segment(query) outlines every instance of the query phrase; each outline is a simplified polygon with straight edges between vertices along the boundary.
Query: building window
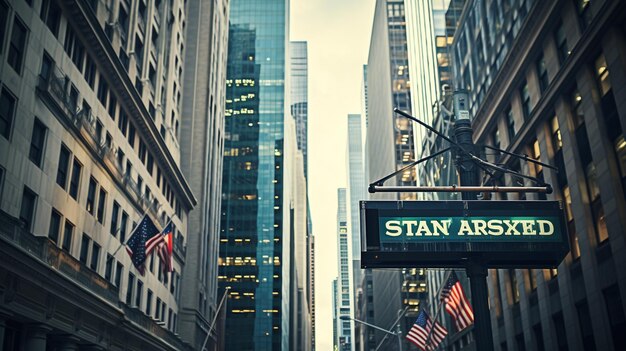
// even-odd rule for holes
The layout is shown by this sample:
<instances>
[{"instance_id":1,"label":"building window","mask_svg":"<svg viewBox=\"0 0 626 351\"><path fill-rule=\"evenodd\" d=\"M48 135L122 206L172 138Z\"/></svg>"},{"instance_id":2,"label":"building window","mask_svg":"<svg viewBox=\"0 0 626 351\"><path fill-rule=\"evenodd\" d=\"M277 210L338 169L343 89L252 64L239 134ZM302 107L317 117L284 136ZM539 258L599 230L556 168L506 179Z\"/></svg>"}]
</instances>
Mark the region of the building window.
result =
<instances>
[{"instance_id":1,"label":"building window","mask_svg":"<svg viewBox=\"0 0 626 351\"><path fill-rule=\"evenodd\" d=\"M8 54L7 59L8 64L19 74L21 74L23 60L26 48L26 41L28 32L26 27L16 15L13 25Z\"/></svg>"},{"instance_id":2,"label":"building window","mask_svg":"<svg viewBox=\"0 0 626 351\"><path fill-rule=\"evenodd\" d=\"M114 257L109 254L107 254L107 257L105 265L105 279L110 282L113 282L112 277L112 272L113 274L112 268L113 270Z\"/></svg>"},{"instance_id":3,"label":"building window","mask_svg":"<svg viewBox=\"0 0 626 351\"><path fill-rule=\"evenodd\" d=\"M595 61L595 73L602 96L606 95L611 89L611 84L609 78L609 73L606 61L605 56L601 54Z\"/></svg>"},{"instance_id":4,"label":"building window","mask_svg":"<svg viewBox=\"0 0 626 351\"><path fill-rule=\"evenodd\" d=\"M516 273L514 269L508 269L509 281L511 292L511 300L512 304L518 304L520 300L520 294L518 286L517 281Z\"/></svg>"},{"instance_id":5,"label":"building window","mask_svg":"<svg viewBox=\"0 0 626 351\"><path fill-rule=\"evenodd\" d=\"M120 206L117 202L118 201L114 201L112 209L111 219L110 234L114 236L118 235L117 234L118 228L118 221Z\"/></svg>"},{"instance_id":6,"label":"building window","mask_svg":"<svg viewBox=\"0 0 626 351\"><path fill-rule=\"evenodd\" d=\"M108 86L103 76L101 74L99 77L98 88L97 97L100 102L101 102L102 106L107 106L108 88ZM113 119L115 119L115 115L108 114Z\"/></svg>"},{"instance_id":7,"label":"building window","mask_svg":"<svg viewBox=\"0 0 626 351\"><path fill-rule=\"evenodd\" d=\"M117 287L120 287L122 275L123 275L123 266L119 261L118 263L117 261L116 266L115 283L113 284Z\"/></svg>"},{"instance_id":8,"label":"building window","mask_svg":"<svg viewBox=\"0 0 626 351\"><path fill-rule=\"evenodd\" d=\"M83 68L85 53L85 48L76 35L72 28L68 23L67 27L64 48L66 52L71 59L74 64L82 74Z\"/></svg>"},{"instance_id":9,"label":"building window","mask_svg":"<svg viewBox=\"0 0 626 351\"><path fill-rule=\"evenodd\" d=\"M41 167L42 155L43 157L46 132L46 127L39 119L35 118L31 139L29 154L29 158L33 163L39 167Z\"/></svg>"},{"instance_id":10,"label":"building window","mask_svg":"<svg viewBox=\"0 0 626 351\"><path fill-rule=\"evenodd\" d=\"M586 299L584 299L576 304L576 308L578 316L580 331L582 337L583 343L583 349L586 351L594 351L596 350L594 338L593 333L593 328L591 322L591 318L589 308Z\"/></svg>"},{"instance_id":11,"label":"building window","mask_svg":"<svg viewBox=\"0 0 626 351\"><path fill-rule=\"evenodd\" d=\"M152 305L153 293L151 289L147 289L146 302L146 307L145 311L146 315L151 316L152 310Z\"/></svg>"},{"instance_id":12,"label":"building window","mask_svg":"<svg viewBox=\"0 0 626 351\"><path fill-rule=\"evenodd\" d=\"M70 150L63 144L61 144L61 153L59 157L59 167L57 171L57 182L64 190L67 183L67 177L68 169L70 161Z\"/></svg>"},{"instance_id":13,"label":"building window","mask_svg":"<svg viewBox=\"0 0 626 351\"><path fill-rule=\"evenodd\" d=\"M4 138L9 139L11 132L13 119L15 111L16 103L16 99L13 94L10 93L6 87L2 87L2 91L0 94L0 133Z\"/></svg>"},{"instance_id":14,"label":"building window","mask_svg":"<svg viewBox=\"0 0 626 351\"><path fill-rule=\"evenodd\" d=\"M575 0L581 29L583 33L590 24L592 20L592 15L590 7L591 0Z\"/></svg>"},{"instance_id":15,"label":"building window","mask_svg":"<svg viewBox=\"0 0 626 351\"><path fill-rule=\"evenodd\" d=\"M111 118L115 120L116 116L117 108L117 102L115 96L112 94L110 94L109 99L108 108L108 112L111 117Z\"/></svg>"},{"instance_id":16,"label":"building window","mask_svg":"<svg viewBox=\"0 0 626 351\"><path fill-rule=\"evenodd\" d=\"M538 76L540 91L543 93L547 88L549 84L549 79L545 63L544 55L542 53L537 60L536 63L536 67Z\"/></svg>"},{"instance_id":17,"label":"building window","mask_svg":"<svg viewBox=\"0 0 626 351\"><path fill-rule=\"evenodd\" d=\"M97 183L93 177L91 177L89 181L88 193L87 196L86 209L92 216L94 213L95 209L94 209L96 193Z\"/></svg>"},{"instance_id":18,"label":"building window","mask_svg":"<svg viewBox=\"0 0 626 351\"><path fill-rule=\"evenodd\" d=\"M570 53L567 42L567 38L565 34L564 26L562 21L560 21L555 32L555 40L557 48L557 51L560 63L563 64L569 55Z\"/></svg>"},{"instance_id":19,"label":"building window","mask_svg":"<svg viewBox=\"0 0 626 351\"><path fill-rule=\"evenodd\" d=\"M528 81L524 80L519 91L522 102L522 110L524 118L524 119L528 119L531 113L532 109L531 100L527 82Z\"/></svg>"},{"instance_id":20,"label":"building window","mask_svg":"<svg viewBox=\"0 0 626 351\"><path fill-rule=\"evenodd\" d=\"M161 301L161 299L157 297L156 299L155 312L155 319L160 319Z\"/></svg>"},{"instance_id":21,"label":"building window","mask_svg":"<svg viewBox=\"0 0 626 351\"><path fill-rule=\"evenodd\" d=\"M82 169L82 165L80 164L76 158L74 158L73 164L73 168L71 177L70 181L69 192L70 196L76 200L78 199L79 188L80 182L81 173Z\"/></svg>"},{"instance_id":22,"label":"building window","mask_svg":"<svg viewBox=\"0 0 626 351\"><path fill-rule=\"evenodd\" d=\"M79 259L82 263L86 265L87 264L89 247L91 239L84 232L81 241L81 246Z\"/></svg>"},{"instance_id":23,"label":"building window","mask_svg":"<svg viewBox=\"0 0 626 351\"><path fill-rule=\"evenodd\" d=\"M614 284L603 291L610 324L612 337L615 350L626 350L626 333L623 332L626 330L626 318L623 311L623 306L618 285Z\"/></svg>"},{"instance_id":24,"label":"building window","mask_svg":"<svg viewBox=\"0 0 626 351\"><path fill-rule=\"evenodd\" d=\"M98 269L100 251L101 247L95 242L93 242L90 268L97 272Z\"/></svg>"},{"instance_id":25,"label":"building window","mask_svg":"<svg viewBox=\"0 0 626 351\"><path fill-rule=\"evenodd\" d=\"M137 287L135 299L135 307L139 309L141 309L142 297L143 285L142 281L138 279L137 282Z\"/></svg>"},{"instance_id":26,"label":"building window","mask_svg":"<svg viewBox=\"0 0 626 351\"><path fill-rule=\"evenodd\" d=\"M498 126L496 124L496 126L493 132L492 133L492 143L493 147L500 149L500 138Z\"/></svg>"},{"instance_id":27,"label":"building window","mask_svg":"<svg viewBox=\"0 0 626 351\"><path fill-rule=\"evenodd\" d=\"M535 271L532 269L528 269L527 271L529 279L529 282L531 291L536 291L537 287L537 282L535 274Z\"/></svg>"},{"instance_id":28,"label":"building window","mask_svg":"<svg viewBox=\"0 0 626 351\"><path fill-rule=\"evenodd\" d=\"M57 211L53 209L51 213L51 217L48 236L50 240L52 240L55 244L58 243L59 234L61 222L61 216Z\"/></svg>"},{"instance_id":29,"label":"building window","mask_svg":"<svg viewBox=\"0 0 626 351\"><path fill-rule=\"evenodd\" d=\"M51 31L55 37L58 37L60 21L62 12L55 0L44 0L41 7L41 11L40 15L41 19Z\"/></svg>"},{"instance_id":30,"label":"building window","mask_svg":"<svg viewBox=\"0 0 626 351\"><path fill-rule=\"evenodd\" d=\"M125 300L126 304L130 306L132 302L133 291L135 283L135 277L133 273L129 272L128 275L127 289L126 298Z\"/></svg>"},{"instance_id":31,"label":"building window","mask_svg":"<svg viewBox=\"0 0 626 351\"><path fill-rule=\"evenodd\" d=\"M31 228L34 215L37 197L37 194L30 189L28 187L24 186L21 206L19 218L23 225L23 228L30 232Z\"/></svg>"},{"instance_id":32,"label":"building window","mask_svg":"<svg viewBox=\"0 0 626 351\"><path fill-rule=\"evenodd\" d=\"M127 226L128 218L128 214L124 211L122 211L121 221L120 228L120 242L125 243Z\"/></svg>"},{"instance_id":33,"label":"building window","mask_svg":"<svg viewBox=\"0 0 626 351\"><path fill-rule=\"evenodd\" d=\"M9 17L9 8L7 4L3 1L0 1L0 53L1 55L4 47L4 40L6 32L6 27L8 23Z\"/></svg>"},{"instance_id":34,"label":"building window","mask_svg":"<svg viewBox=\"0 0 626 351\"><path fill-rule=\"evenodd\" d=\"M96 66L94 62L90 57L89 55L86 55L85 62L85 69L84 76L86 81L92 89L92 91L95 87L96 67Z\"/></svg>"},{"instance_id":35,"label":"building window","mask_svg":"<svg viewBox=\"0 0 626 351\"><path fill-rule=\"evenodd\" d=\"M45 50L42 59L42 63L40 72L40 76L44 78L48 82L50 78L51 77L54 66L54 62L50 56Z\"/></svg>"},{"instance_id":36,"label":"building window","mask_svg":"<svg viewBox=\"0 0 626 351\"><path fill-rule=\"evenodd\" d=\"M541 324L537 324L533 326L533 331L535 336L536 344L536 350L539 351L545 351L545 347L543 339L543 333L542 329Z\"/></svg>"},{"instance_id":37,"label":"building window","mask_svg":"<svg viewBox=\"0 0 626 351\"><path fill-rule=\"evenodd\" d=\"M516 133L515 126L515 122L513 113L511 107L509 106L505 113L506 115L507 123L507 127L509 139L509 145L512 144L514 138Z\"/></svg>"},{"instance_id":38,"label":"building window","mask_svg":"<svg viewBox=\"0 0 626 351\"><path fill-rule=\"evenodd\" d=\"M67 220L66 219L65 223L63 240L62 249L68 252L71 252L71 248L73 236L74 229L75 227L72 223Z\"/></svg>"},{"instance_id":39,"label":"building window","mask_svg":"<svg viewBox=\"0 0 626 351\"><path fill-rule=\"evenodd\" d=\"M580 248L577 236L573 213L572 208L572 201L570 189L568 185L565 185L562 189L563 201L565 205L565 210L567 222L569 238L570 246L570 250L572 257L572 259L576 260L580 258Z\"/></svg>"},{"instance_id":40,"label":"building window","mask_svg":"<svg viewBox=\"0 0 626 351\"><path fill-rule=\"evenodd\" d=\"M103 224L105 219L104 218L105 214L106 200L107 194L105 190L101 187L100 187L98 199L98 201L97 216L96 216L99 223Z\"/></svg>"},{"instance_id":41,"label":"building window","mask_svg":"<svg viewBox=\"0 0 626 351\"><path fill-rule=\"evenodd\" d=\"M567 336L562 312L558 312L557 314L553 315L553 321L556 333L557 347L559 351L567 351L568 349L567 340Z\"/></svg>"}]
</instances>

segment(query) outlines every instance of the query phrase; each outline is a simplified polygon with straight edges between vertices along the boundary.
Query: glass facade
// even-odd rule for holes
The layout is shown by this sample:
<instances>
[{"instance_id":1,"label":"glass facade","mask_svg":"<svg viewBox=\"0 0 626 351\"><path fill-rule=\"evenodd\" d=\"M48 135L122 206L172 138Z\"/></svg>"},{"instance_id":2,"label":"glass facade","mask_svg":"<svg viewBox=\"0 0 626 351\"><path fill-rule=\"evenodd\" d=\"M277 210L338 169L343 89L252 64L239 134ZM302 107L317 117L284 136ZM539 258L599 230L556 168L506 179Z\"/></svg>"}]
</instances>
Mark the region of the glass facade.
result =
<instances>
[{"instance_id":1,"label":"glass facade","mask_svg":"<svg viewBox=\"0 0 626 351\"><path fill-rule=\"evenodd\" d=\"M226 86L226 122L219 269L220 289L230 288L227 310L225 342L227 350L279 350L288 348L289 333L288 268L289 232L284 230L283 223L288 212L283 211L283 175L286 59L286 45L288 41L288 3L284 0L234 0L230 5L229 41Z\"/></svg>"}]
</instances>

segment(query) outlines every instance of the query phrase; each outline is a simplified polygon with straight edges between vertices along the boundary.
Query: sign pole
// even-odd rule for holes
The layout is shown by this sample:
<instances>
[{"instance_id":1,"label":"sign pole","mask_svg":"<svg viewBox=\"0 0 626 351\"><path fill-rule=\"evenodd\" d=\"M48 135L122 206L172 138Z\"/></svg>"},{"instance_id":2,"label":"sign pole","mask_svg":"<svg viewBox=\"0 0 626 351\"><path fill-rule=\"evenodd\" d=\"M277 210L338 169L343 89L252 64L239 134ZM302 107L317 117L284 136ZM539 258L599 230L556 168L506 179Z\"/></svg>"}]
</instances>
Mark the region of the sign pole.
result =
<instances>
[{"instance_id":1,"label":"sign pole","mask_svg":"<svg viewBox=\"0 0 626 351\"><path fill-rule=\"evenodd\" d=\"M454 129L454 133L456 141L466 152L457 152L456 155L456 164L459 176L461 186L475 186L479 185L479 174L478 165L471 159L467 152L474 154L473 132L467 104L468 100L467 92L462 91L456 91L453 96L455 116ZM486 281L487 275L487 266L479 260L474 259L470 259L466 267L466 271L471 283L471 291L475 317L473 330L476 340L476 349L483 351L493 351L494 349L490 314L488 306L488 290ZM462 192L462 200L478 200L478 192Z\"/></svg>"}]
</instances>

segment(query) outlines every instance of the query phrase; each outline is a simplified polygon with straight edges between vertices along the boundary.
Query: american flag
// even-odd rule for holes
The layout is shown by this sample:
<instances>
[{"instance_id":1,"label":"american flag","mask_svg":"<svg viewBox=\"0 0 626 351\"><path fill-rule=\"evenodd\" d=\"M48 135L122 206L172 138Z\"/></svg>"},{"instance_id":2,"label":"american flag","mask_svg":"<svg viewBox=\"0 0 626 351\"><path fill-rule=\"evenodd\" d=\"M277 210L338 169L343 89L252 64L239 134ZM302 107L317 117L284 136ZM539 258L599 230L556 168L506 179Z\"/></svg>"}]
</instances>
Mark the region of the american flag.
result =
<instances>
[{"instance_id":1,"label":"american flag","mask_svg":"<svg viewBox=\"0 0 626 351\"><path fill-rule=\"evenodd\" d=\"M131 258L131 260L141 275L144 275L145 269L145 262L147 258L146 246L146 242L155 237L155 236L159 236L159 231L146 213L140 223L135 228L126 244L126 249Z\"/></svg>"},{"instance_id":2,"label":"american flag","mask_svg":"<svg viewBox=\"0 0 626 351\"><path fill-rule=\"evenodd\" d=\"M172 257L173 243L173 233L171 221L164 229L161 233L160 238L161 238L156 245L157 254L160 258L162 262L162 269L165 273L173 271Z\"/></svg>"},{"instance_id":3,"label":"american flag","mask_svg":"<svg viewBox=\"0 0 626 351\"><path fill-rule=\"evenodd\" d=\"M418 315L418 317L413 326L408 332L406 338L423 351L428 351L435 350L448 333L444 327L435 321L434 325L427 313L422 308Z\"/></svg>"},{"instance_id":4,"label":"american flag","mask_svg":"<svg viewBox=\"0 0 626 351\"><path fill-rule=\"evenodd\" d=\"M447 281L441 291L440 298L445 304L445 308L448 314L453 318L458 330L462 330L474 322L474 316L472 308L464 293L462 286L455 273L456 272L451 272Z\"/></svg>"},{"instance_id":5,"label":"american flag","mask_svg":"<svg viewBox=\"0 0 626 351\"><path fill-rule=\"evenodd\" d=\"M159 235L156 235L152 237L148 240L146 242L146 254L149 255L155 247L157 247L160 243L164 241L166 235L172 233L172 222L170 221L160 233Z\"/></svg>"}]
</instances>

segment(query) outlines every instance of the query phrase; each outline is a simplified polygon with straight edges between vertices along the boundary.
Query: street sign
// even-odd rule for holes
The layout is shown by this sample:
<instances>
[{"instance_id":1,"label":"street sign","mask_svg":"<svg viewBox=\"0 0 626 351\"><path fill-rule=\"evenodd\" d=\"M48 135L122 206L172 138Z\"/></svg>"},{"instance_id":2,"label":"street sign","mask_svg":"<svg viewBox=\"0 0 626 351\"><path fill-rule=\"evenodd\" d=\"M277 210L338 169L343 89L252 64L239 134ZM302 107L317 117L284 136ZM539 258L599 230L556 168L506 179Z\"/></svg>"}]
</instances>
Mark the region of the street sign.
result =
<instances>
[{"instance_id":1,"label":"street sign","mask_svg":"<svg viewBox=\"0 0 626 351\"><path fill-rule=\"evenodd\" d=\"M557 201L485 201L467 200L463 201L361 201L362 254L361 261L363 268L442 267L464 267L469 259L477 259L491 268L556 267L569 251L568 237L561 203Z\"/></svg>"}]
</instances>

